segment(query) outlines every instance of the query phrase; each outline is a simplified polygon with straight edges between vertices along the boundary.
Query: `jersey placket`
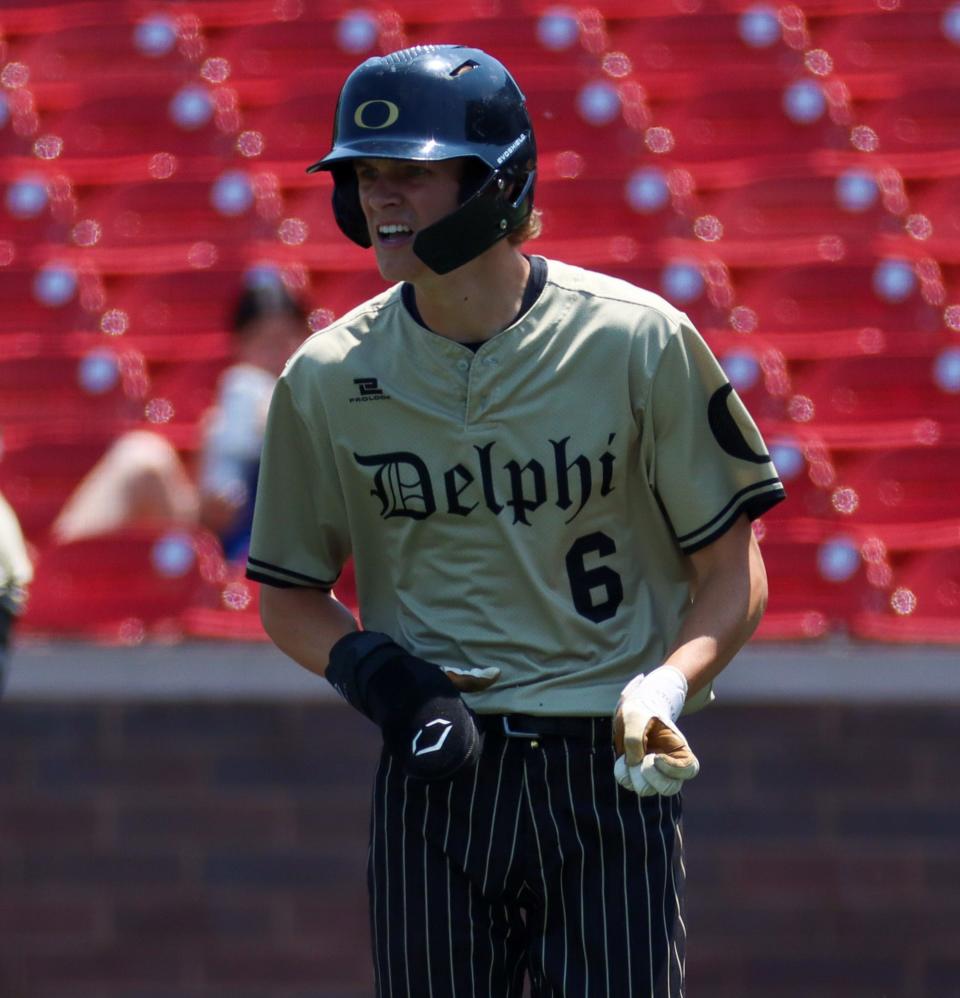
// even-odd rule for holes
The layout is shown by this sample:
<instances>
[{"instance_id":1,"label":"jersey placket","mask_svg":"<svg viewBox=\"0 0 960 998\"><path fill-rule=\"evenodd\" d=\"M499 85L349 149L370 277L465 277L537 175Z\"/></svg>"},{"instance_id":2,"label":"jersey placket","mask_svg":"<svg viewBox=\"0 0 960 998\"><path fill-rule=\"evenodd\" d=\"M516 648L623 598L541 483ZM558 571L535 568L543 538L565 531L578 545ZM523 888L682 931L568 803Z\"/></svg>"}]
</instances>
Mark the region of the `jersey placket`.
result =
<instances>
[{"instance_id":1,"label":"jersey placket","mask_svg":"<svg viewBox=\"0 0 960 998\"><path fill-rule=\"evenodd\" d=\"M466 361L466 393L464 411L464 428L468 429L475 425L483 422L492 403L496 399L498 390L496 382L499 371L500 360L492 353L485 352L482 347L470 361Z\"/></svg>"}]
</instances>

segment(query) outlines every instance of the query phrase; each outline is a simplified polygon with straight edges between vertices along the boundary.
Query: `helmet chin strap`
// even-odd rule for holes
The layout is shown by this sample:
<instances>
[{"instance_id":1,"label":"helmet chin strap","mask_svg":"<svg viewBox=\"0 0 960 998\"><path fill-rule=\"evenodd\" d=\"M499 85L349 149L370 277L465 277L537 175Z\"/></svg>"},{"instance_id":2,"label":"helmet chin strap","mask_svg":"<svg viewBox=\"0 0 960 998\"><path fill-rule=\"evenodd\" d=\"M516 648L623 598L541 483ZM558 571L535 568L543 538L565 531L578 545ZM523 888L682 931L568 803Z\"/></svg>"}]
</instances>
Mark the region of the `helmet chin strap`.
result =
<instances>
[{"instance_id":1,"label":"helmet chin strap","mask_svg":"<svg viewBox=\"0 0 960 998\"><path fill-rule=\"evenodd\" d=\"M496 170L477 192L455 211L416 234L413 245L414 253L429 267L438 274L446 274L466 264L518 228L532 210L532 194L536 171L529 173L519 194L514 200L508 200L503 187L511 181ZM488 202L493 199L501 210L492 212Z\"/></svg>"}]
</instances>

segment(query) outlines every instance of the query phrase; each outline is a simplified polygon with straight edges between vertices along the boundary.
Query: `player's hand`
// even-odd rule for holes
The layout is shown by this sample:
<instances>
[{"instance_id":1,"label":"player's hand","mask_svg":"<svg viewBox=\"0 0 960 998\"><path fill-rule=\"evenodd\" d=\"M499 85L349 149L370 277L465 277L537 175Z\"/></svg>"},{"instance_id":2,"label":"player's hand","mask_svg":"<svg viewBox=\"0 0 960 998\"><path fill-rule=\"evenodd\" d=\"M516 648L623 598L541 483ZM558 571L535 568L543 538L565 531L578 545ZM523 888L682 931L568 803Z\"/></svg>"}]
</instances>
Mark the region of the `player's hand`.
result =
<instances>
[{"instance_id":1,"label":"player's hand","mask_svg":"<svg viewBox=\"0 0 960 998\"><path fill-rule=\"evenodd\" d=\"M686 781L696 776L699 771L699 762L675 722L683 708L687 690L686 678L672 666L663 666L646 676L638 676L624 688L614 716L614 745L618 756L613 774L621 785L641 796L657 794L670 795L678 793Z\"/></svg>"},{"instance_id":2,"label":"player's hand","mask_svg":"<svg viewBox=\"0 0 960 998\"><path fill-rule=\"evenodd\" d=\"M461 692L479 692L488 688L499 678L501 671L498 667L474 668L470 669L455 667L445 667L444 672L451 681L456 689Z\"/></svg>"},{"instance_id":3,"label":"player's hand","mask_svg":"<svg viewBox=\"0 0 960 998\"><path fill-rule=\"evenodd\" d=\"M377 632L357 631L343 637L333 647L325 675L345 700L376 723L382 731L385 745L399 758L408 776L423 780L447 780L461 769L475 764L479 755L480 737L473 715L461 698L459 691L441 667L411 654L386 635Z\"/></svg>"}]
</instances>

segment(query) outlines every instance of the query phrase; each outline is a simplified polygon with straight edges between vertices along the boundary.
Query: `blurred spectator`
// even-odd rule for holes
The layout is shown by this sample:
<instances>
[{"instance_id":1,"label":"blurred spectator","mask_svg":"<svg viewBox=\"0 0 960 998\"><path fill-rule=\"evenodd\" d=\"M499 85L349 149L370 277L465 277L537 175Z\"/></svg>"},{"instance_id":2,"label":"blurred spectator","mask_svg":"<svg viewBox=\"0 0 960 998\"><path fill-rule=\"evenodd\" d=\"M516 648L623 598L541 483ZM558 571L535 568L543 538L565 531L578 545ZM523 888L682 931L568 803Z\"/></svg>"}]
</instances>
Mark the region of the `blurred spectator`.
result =
<instances>
[{"instance_id":1,"label":"blurred spectator","mask_svg":"<svg viewBox=\"0 0 960 998\"><path fill-rule=\"evenodd\" d=\"M64 543L134 525L200 525L217 534L230 561L246 557L264 425L274 384L285 363L307 335L307 310L277 282L262 283L246 290L237 301L232 318L235 359L220 377L215 402L204 418L197 474L191 475L173 445L164 437L150 430L134 430L119 438L85 477L67 501L52 527L54 541Z\"/></svg>"},{"instance_id":2,"label":"blurred spectator","mask_svg":"<svg viewBox=\"0 0 960 998\"><path fill-rule=\"evenodd\" d=\"M33 567L26 548L17 516L4 497L0 494L0 694L4 688L12 634L15 618L23 611L27 588L33 577Z\"/></svg>"}]
</instances>

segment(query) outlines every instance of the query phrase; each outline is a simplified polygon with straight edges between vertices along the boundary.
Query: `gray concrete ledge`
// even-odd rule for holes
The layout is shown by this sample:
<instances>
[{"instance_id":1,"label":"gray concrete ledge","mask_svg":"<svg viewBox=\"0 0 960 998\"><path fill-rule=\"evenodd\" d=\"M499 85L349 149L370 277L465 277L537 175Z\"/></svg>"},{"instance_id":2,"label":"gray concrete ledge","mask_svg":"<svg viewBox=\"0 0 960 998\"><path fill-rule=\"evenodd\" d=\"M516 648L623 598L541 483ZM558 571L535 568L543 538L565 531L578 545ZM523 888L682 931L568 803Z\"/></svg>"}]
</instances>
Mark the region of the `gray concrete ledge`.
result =
<instances>
[{"instance_id":1,"label":"gray concrete ledge","mask_svg":"<svg viewBox=\"0 0 960 998\"><path fill-rule=\"evenodd\" d=\"M76 642L42 642L23 639L13 652L5 699L14 701L132 699L187 700L319 700L336 696L328 685L296 665L269 644L201 642L128 648ZM715 685L721 702L805 701L864 702L960 702L960 647L863 644L842 640L788 644L756 642L744 649Z\"/></svg>"}]
</instances>

